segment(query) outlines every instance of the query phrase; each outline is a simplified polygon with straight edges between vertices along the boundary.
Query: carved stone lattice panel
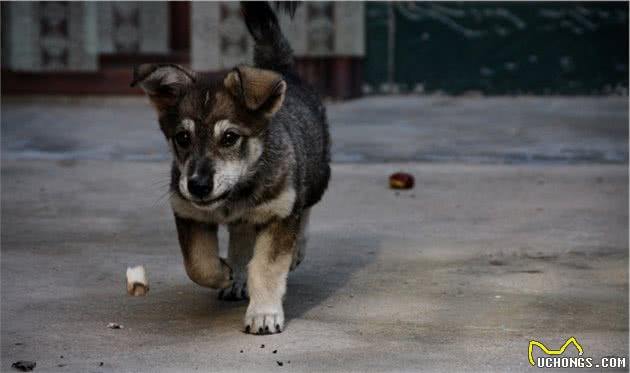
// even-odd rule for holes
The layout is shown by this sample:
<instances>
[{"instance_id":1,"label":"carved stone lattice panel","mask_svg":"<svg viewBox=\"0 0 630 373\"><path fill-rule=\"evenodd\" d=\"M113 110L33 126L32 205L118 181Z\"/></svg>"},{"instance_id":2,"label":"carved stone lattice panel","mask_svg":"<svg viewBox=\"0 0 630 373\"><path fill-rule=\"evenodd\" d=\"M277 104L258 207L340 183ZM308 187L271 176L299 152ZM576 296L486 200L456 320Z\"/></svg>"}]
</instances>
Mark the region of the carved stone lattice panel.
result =
<instances>
[{"instance_id":1,"label":"carved stone lattice panel","mask_svg":"<svg viewBox=\"0 0 630 373\"><path fill-rule=\"evenodd\" d=\"M104 53L121 53L125 54L144 53L169 53L169 12L168 3L164 2L98 2L98 11L99 52Z\"/></svg>"},{"instance_id":2,"label":"carved stone lattice panel","mask_svg":"<svg viewBox=\"0 0 630 373\"><path fill-rule=\"evenodd\" d=\"M70 4L66 2L44 2L39 7L39 17L40 30L39 34L40 42L40 58L42 67L46 69L62 69L69 65L69 51L70 43L69 26Z\"/></svg>"},{"instance_id":3,"label":"carved stone lattice panel","mask_svg":"<svg viewBox=\"0 0 630 373\"><path fill-rule=\"evenodd\" d=\"M329 2L310 2L305 4L307 16L306 17L307 47L307 54L313 56L324 55L329 55L334 53L334 35L335 31L334 18L334 4Z\"/></svg>"},{"instance_id":4,"label":"carved stone lattice panel","mask_svg":"<svg viewBox=\"0 0 630 373\"><path fill-rule=\"evenodd\" d=\"M360 2L306 2L300 5L293 19L286 15L280 15L280 23L297 56L302 57L337 56L343 56L362 57L365 53L364 26L364 4Z\"/></svg>"},{"instance_id":5,"label":"carved stone lattice panel","mask_svg":"<svg viewBox=\"0 0 630 373\"><path fill-rule=\"evenodd\" d=\"M253 43L243 22L238 2L193 2L191 7L192 17L192 38L191 49L192 68L196 70L218 70L227 69L242 63L251 63L253 52Z\"/></svg>"},{"instance_id":6,"label":"carved stone lattice panel","mask_svg":"<svg viewBox=\"0 0 630 373\"><path fill-rule=\"evenodd\" d=\"M136 3L122 2L112 4L112 12L113 20L112 35L111 35L115 51L120 52L138 52L140 49L140 9Z\"/></svg>"},{"instance_id":7,"label":"carved stone lattice panel","mask_svg":"<svg viewBox=\"0 0 630 373\"><path fill-rule=\"evenodd\" d=\"M95 18L96 14L95 4L86 2L34 2L30 3L11 3L2 8L9 13L3 16L3 21L8 23L5 29L8 34L3 39L8 45L9 56L5 60L11 69L19 71L52 71L56 70L87 71L97 70L97 60L96 47L97 43Z\"/></svg>"},{"instance_id":8,"label":"carved stone lattice panel","mask_svg":"<svg viewBox=\"0 0 630 373\"><path fill-rule=\"evenodd\" d=\"M295 55L299 57L342 56L360 57L365 54L364 27L364 3L355 2L306 2L299 6L293 19L284 14L279 16L282 29L294 49ZM237 2L194 2L191 7L192 29L192 69L209 71L227 69L241 63L251 63L253 52L253 42L244 25Z\"/></svg>"}]
</instances>

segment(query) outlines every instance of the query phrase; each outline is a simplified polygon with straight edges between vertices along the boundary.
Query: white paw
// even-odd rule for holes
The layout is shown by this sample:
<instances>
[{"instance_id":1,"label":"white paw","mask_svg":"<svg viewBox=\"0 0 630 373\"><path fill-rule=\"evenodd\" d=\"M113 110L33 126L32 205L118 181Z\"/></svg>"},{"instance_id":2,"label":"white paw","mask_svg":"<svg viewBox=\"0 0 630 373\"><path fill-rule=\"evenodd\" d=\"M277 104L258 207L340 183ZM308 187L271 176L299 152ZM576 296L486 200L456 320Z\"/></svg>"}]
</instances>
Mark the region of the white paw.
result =
<instances>
[{"instance_id":1,"label":"white paw","mask_svg":"<svg viewBox=\"0 0 630 373\"><path fill-rule=\"evenodd\" d=\"M257 334L273 334L282 332L284 325L284 315L281 303L274 305L269 305L263 306L250 303L247 310L244 322L246 333Z\"/></svg>"},{"instance_id":2,"label":"white paw","mask_svg":"<svg viewBox=\"0 0 630 373\"><path fill-rule=\"evenodd\" d=\"M238 301L248 299L247 281L246 277L242 278L237 277L232 283L232 284L220 290L218 297L219 299L229 301Z\"/></svg>"}]
</instances>

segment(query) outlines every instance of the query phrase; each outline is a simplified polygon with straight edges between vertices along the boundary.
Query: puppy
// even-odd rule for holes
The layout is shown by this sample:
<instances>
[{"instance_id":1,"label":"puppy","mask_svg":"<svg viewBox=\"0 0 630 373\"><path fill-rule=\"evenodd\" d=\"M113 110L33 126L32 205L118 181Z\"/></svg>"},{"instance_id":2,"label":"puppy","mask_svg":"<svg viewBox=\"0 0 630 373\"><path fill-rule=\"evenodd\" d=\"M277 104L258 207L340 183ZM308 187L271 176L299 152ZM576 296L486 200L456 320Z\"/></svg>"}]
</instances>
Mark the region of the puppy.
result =
<instances>
[{"instance_id":1,"label":"puppy","mask_svg":"<svg viewBox=\"0 0 630 373\"><path fill-rule=\"evenodd\" d=\"M276 16L266 1L240 4L246 25L255 42L254 67L238 66L221 79L203 78L175 64L147 64L136 67L132 86L138 84L147 94L159 117L159 124L173 155L171 178L171 202L186 271L191 280L199 285L220 290L219 298L229 300L250 299L244 322L245 332L257 334L279 333L284 329L283 301L288 272L297 266L304 257L309 209L320 200L327 187L330 175L330 142L325 109L317 95L298 78L291 48L281 32ZM217 239L217 224L226 224L229 232L229 252L226 260L220 257Z\"/></svg>"}]
</instances>

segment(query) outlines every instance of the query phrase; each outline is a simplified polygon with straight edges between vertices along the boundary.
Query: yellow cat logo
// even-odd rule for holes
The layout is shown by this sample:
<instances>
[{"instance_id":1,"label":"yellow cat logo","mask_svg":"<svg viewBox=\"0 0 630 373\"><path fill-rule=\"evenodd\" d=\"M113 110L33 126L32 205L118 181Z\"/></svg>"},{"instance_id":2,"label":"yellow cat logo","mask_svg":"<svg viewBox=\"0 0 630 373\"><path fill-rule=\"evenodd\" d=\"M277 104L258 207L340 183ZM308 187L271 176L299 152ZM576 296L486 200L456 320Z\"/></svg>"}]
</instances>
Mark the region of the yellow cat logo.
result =
<instances>
[{"instance_id":1,"label":"yellow cat logo","mask_svg":"<svg viewBox=\"0 0 630 373\"><path fill-rule=\"evenodd\" d=\"M533 340L529 341L528 353L529 361L531 365L535 366L535 362L532 355L533 345L538 346L545 354L550 355L561 355L570 344L574 344L577 349L580 356L583 354L583 349L574 337L570 337L559 350L549 350L540 342Z\"/></svg>"}]
</instances>

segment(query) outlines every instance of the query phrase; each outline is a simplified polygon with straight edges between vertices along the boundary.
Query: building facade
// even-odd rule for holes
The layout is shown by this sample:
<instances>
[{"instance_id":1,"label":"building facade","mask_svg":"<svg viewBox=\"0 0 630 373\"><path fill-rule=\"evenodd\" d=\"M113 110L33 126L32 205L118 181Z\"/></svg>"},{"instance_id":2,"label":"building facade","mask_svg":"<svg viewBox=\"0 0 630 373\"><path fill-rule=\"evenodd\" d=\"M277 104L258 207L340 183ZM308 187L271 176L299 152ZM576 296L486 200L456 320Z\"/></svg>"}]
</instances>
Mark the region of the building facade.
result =
<instances>
[{"instance_id":1,"label":"building facade","mask_svg":"<svg viewBox=\"0 0 630 373\"><path fill-rule=\"evenodd\" d=\"M238 2L17 2L2 4L2 63L3 93L129 93L130 69L137 64L151 62L176 62L201 73L220 73L238 64L251 63L253 43L243 23ZM281 15L281 24L295 51L300 73L325 95L343 98L357 96L361 91L360 72L361 61L365 52L364 4L359 2L307 2L299 6L293 18Z\"/></svg>"},{"instance_id":2,"label":"building facade","mask_svg":"<svg viewBox=\"0 0 630 373\"><path fill-rule=\"evenodd\" d=\"M349 98L365 94L429 93L466 94L628 94L628 2L302 2L293 18L284 15L280 17L282 27L295 51L299 73L326 97ZM201 73L218 74L240 63L251 63L253 45L241 18L238 2L2 2L2 90L3 94L38 93L65 94L140 93L128 87L133 65L151 62L179 63Z\"/></svg>"}]
</instances>

